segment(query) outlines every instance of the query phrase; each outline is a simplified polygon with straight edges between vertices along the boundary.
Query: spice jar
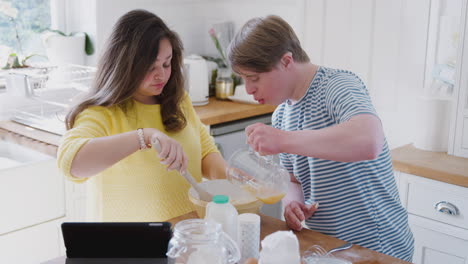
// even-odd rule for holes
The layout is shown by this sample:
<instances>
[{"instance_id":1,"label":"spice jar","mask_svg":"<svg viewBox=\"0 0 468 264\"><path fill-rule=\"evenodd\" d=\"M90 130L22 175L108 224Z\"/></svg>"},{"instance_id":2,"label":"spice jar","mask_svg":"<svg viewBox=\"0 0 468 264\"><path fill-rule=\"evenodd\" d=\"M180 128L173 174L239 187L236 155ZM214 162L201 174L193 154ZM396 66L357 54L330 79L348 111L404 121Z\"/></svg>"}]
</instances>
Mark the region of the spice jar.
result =
<instances>
[{"instance_id":1,"label":"spice jar","mask_svg":"<svg viewBox=\"0 0 468 264\"><path fill-rule=\"evenodd\" d=\"M221 68L219 69L218 70L218 75L216 81L216 85L215 89L216 89L215 95L216 93L216 98L221 99L226 99L230 96L234 94L234 84L233 80L231 76L231 70L227 68Z\"/></svg>"}]
</instances>

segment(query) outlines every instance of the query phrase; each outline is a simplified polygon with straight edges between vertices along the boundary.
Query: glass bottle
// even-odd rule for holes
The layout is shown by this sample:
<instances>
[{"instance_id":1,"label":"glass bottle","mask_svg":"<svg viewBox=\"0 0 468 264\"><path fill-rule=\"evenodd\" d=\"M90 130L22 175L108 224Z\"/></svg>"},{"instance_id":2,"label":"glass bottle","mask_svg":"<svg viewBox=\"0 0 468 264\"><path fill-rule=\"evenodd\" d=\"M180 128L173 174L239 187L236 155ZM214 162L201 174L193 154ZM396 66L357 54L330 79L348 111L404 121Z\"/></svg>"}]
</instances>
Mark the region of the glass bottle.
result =
<instances>
[{"instance_id":1,"label":"glass bottle","mask_svg":"<svg viewBox=\"0 0 468 264\"><path fill-rule=\"evenodd\" d=\"M234 94L234 84L233 80L231 76L231 70L228 68L221 68L219 69L218 70L218 75L216 81L216 88L215 86L216 92L216 98L221 99L226 99L230 96Z\"/></svg>"}]
</instances>

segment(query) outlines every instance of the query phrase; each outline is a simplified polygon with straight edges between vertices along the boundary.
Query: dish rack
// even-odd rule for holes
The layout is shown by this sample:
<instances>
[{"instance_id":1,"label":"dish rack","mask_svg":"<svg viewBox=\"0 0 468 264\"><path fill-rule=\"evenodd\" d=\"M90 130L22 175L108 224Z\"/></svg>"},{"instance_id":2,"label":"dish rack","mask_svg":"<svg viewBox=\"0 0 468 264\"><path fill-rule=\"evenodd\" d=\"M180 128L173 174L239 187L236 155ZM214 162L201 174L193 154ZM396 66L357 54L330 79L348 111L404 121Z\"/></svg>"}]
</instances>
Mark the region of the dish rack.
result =
<instances>
[{"instance_id":1,"label":"dish rack","mask_svg":"<svg viewBox=\"0 0 468 264\"><path fill-rule=\"evenodd\" d=\"M75 65L70 64L63 66L44 67L28 69L14 70L9 71L7 83L7 91L13 95L23 96L27 98L32 98L36 100L49 102L55 104L69 98L70 94L62 94L65 92L57 92L69 89L77 91L86 92L90 87L96 71L94 67ZM64 104L68 105L67 101L65 100ZM51 94L55 95L51 98Z\"/></svg>"},{"instance_id":2,"label":"dish rack","mask_svg":"<svg viewBox=\"0 0 468 264\"><path fill-rule=\"evenodd\" d=\"M65 131L64 119L69 107L73 105L76 101L88 91L91 86L95 75L96 69L92 67L77 65L67 65L65 66L37 68L29 70L11 71L9 73L10 80L14 85L14 90L10 92L7 84L7 92L12 93L15 97L20 99L12 114L11 120L29 126L57 134L62 135Z\"/></svg>"}]
</instances>

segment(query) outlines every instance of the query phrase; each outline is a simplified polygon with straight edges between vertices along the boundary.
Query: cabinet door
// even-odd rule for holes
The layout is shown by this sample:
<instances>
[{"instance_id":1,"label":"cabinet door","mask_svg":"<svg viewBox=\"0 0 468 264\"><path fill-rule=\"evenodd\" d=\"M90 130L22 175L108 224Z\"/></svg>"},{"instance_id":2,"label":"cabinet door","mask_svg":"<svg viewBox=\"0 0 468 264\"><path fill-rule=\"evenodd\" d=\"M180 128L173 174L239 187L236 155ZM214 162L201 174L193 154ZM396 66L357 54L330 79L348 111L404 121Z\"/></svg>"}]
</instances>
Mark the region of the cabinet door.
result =
<instances>
[{"instance_id":1,"label":"cabinet door","mask_svg":"<svg viewBox=\"0 0 468 264\"><path fill-rule=\"evenodd\" d=\"M465 25L463 34L461 34L462 38L462 51L459 56L459 61L462 61L457 65L456 84L454 92L455 96L453 111L454 122L452 122L451 129L448 152L450 154L463 157L468 157L468 16L465 16ZM465 3L463 10L467 11L467 3Z\"/></svg>"},{"instance_id":2,"label":"cabinet door","mask_svg":"<svg viewBox=\"0 0 468 264\"><path fill-rule=\"evenodd\" d=\"M2 213L2 217L0 217L0 235L12 232L53 220L65 216L65 205L64 178L58 171L55 158L50 160L37 162L6 169L0 170L0 209Z\"/></svg>"},{"instance_id":3,"label":"cabinet door","mask_svg":"<svg viewBox=\"0 0 468 264\"><path fill-rule=\"evenodd\" d=\"M409 220L410 226L415 238L415 252L413 258L413 262L419 264L439 264L443 263L458 264L468 264L468 230L457 228L435 221L416 216L409 214Z\"/></svg>"},{"instance_id":4,"label":"cabinet door","mask_svg":"<svg viewBox=\"0 0 468 264\"><path fill-rule=\"evenodd\" d=\"M60 227L61 223L66 220L63 218L59 218L59 219L6 234L0 236L0 263L30 264L35 263L41 263L48 260L56 258L65 254L63 247L63 240Z\"/></svg>"}]
</instances>

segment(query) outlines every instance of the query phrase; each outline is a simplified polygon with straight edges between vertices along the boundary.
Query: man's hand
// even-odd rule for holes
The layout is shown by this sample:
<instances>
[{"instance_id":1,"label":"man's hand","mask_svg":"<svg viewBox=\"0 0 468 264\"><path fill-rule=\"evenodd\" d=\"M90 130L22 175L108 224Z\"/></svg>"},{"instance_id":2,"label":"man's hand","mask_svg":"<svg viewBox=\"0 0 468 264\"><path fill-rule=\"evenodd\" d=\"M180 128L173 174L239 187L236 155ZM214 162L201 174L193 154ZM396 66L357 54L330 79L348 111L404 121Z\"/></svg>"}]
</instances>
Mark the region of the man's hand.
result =
<instances>
[{"instance_id":1,"label":"man's hand","mask_svg":"<svg viewBox=\"0 0 468 264\"><path fill-rule=\"evenodd\" d=\"M279 143L282 142L286 132L261 123L257 123L247 126L245 130L247 138L247 143L257 152L262 155L273 155L282 152L279 147Z\"/></svg>"},{"instance_id":2,"label":"man's hand","mask_svg":"<svg viewBox=\"0 0 468 264\"><path fill-rule=\"evenodd\" d=\"M284 214L285 219L288 226L289 227L294 230L299 231L302 229L302 224L301 222L309 218L317 211L318 207L318 202L314 203L315 204L307 205L303 204L296 201L292 201L285 207Z\"/></svg>"},{"instance_id":3,"label":"man's hand","mask_svg":"<svg viewBox=\"0 0 468 264\"><path fill-rule=\"evenodd\" d=\"M244 264L257 264L258 263L257 259L253 258L250 258L246 260Z\"/></svg>"}]
</instances>

